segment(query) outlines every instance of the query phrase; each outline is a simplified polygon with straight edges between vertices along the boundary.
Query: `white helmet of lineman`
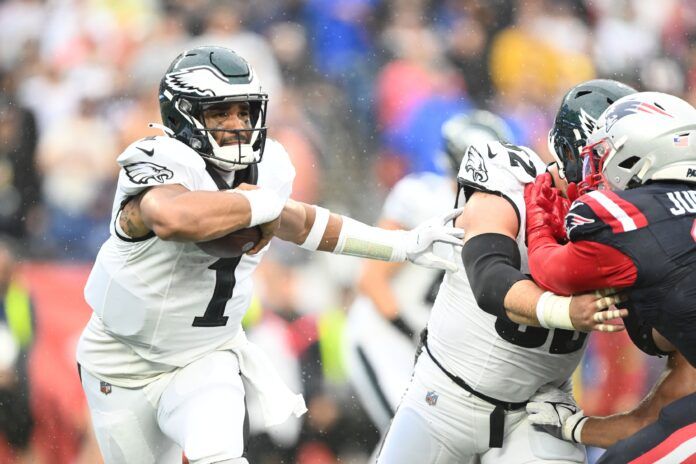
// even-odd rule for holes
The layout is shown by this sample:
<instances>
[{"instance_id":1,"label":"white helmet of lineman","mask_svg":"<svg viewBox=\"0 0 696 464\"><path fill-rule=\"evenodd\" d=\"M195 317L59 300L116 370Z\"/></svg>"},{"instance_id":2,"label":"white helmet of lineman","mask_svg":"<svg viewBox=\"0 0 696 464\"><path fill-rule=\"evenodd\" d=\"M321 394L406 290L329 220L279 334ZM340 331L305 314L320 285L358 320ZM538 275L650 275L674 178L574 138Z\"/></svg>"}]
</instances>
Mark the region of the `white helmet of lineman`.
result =
<instances>
[{"instance_id":1,"label":"white helmet of lineman","mask_svg":"<svg viewBox=\"0 0 696 464\"><path fill-rule=\"evenodd\" d=\"M582 153L583 163L583 179L581 190L595 189L603 184L612 189L623 190L642 185L649 181L670 180L696 182L696 109L684 100L668 94L656 92L640 92L621 98L606 109L599 119L597 129L591 134Z\"/></svg>"}]
</instances>

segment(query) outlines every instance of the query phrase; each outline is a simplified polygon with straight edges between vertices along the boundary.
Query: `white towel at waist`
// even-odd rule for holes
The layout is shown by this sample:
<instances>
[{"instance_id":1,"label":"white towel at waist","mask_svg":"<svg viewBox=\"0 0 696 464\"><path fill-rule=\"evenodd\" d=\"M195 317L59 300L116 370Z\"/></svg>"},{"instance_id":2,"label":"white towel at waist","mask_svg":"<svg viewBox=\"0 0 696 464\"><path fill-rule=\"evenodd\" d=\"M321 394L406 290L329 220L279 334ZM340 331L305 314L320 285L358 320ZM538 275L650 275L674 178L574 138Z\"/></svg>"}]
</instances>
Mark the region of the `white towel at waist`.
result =
<instances>
[{"instance_id":1,"label":"white towel at waist","mask_svg":"<svg viewBox=\"0 0 696 464\"><path fill-rule=\"evenodd\" d=\"M220 349L230 350L237 355L241 374L256 391L263 413L266 426L272 426L285 422L292 413L298 418L307 411L303 396L292 392L278 374L270 359L262 349L248 340L244 331L240 330L237 336L231 341L223 345Z\"/></svg>"}]
</instances>

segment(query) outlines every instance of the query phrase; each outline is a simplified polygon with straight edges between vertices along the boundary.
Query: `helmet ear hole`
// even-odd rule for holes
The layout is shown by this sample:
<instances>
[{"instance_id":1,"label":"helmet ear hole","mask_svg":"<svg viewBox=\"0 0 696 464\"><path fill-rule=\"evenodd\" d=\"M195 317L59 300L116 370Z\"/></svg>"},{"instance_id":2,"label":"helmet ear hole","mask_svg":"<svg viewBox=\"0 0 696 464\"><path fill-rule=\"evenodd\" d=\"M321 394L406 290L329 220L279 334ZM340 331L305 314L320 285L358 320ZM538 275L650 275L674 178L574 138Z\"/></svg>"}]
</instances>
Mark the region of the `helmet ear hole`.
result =
<instances>
[{"instance_id":1,"label":"helmet ear hole","mask_svg":"<svg viewBox=\"0 0 696 464\"><path fill-rule=\"evenodd\" d=\"M631 156L620 163L618 166L624 169L631 169L636 163L640 161L640 158L637 156Z\"/></svg>"}]
</instances>

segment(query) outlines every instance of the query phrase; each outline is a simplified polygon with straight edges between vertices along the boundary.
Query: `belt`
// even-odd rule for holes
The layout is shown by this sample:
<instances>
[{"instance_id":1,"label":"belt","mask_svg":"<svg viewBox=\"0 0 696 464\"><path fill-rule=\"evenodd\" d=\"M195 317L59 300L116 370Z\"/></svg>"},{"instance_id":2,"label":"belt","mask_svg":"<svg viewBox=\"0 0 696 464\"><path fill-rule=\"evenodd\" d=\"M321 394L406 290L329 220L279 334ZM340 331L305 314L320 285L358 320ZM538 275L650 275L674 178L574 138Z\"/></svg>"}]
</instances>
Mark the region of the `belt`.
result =
<instances>
[{"instance_id":1,"label":"belt","mask_svg":"<svg viewBox=\"0 0 696 464\"><path fill-rule=\"evenodd\" d=\"M434 357L429 348L427 342L427 329L421 333L421 341L427 353L440 370L457 385L473 395L495 406L490 415L490 428L489 447L494 448L501 448L504 434L504 423L505 411L514 411L525 407L528 401L520 402L507 402L496 399L479 392L474 389L462 379L445 369L439 361Z\"/></svg>"}]
</instances>

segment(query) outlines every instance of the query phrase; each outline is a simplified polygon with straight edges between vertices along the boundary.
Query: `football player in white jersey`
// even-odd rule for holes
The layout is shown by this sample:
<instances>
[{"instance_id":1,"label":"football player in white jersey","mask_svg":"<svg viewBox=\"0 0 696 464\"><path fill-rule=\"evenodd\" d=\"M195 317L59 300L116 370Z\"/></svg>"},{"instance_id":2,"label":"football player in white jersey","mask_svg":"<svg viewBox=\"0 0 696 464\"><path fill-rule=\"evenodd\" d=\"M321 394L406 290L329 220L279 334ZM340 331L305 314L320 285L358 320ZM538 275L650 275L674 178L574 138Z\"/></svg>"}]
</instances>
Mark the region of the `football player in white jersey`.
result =
<instances>
[{"instance_id":1,"label":"football player in white jersey","mask_svg":"<svg viewBox=\"0 0 696 464\"><path fill-rule=\"evenodd\" d=\"M388 432L378 459L379 464L506 463L585 463L585 448L556 439L531 426L526 417L525 404L542 386L549 384L569 391L569 378L582 355L587 334L576 330L620 330L623 326L593 320L594 313L618 301L618 297L590 294L564 298L543 291L527 275L524 188L548 167L531 149L496 142L471 146L459 167L459 202L465 202L464 212L455 223L466 231L459 271L446 275L440 288L423 338L424 348L418 358L411 381ZM604 102L604 108L593 107L595 119L612 102L634 90L611 81L601 81L587 90ZM568 101L572 105L583 105L583 98ZM582 139L583 133L578 131L576 139Z\"/></svg>"},{"instance_id":2,"label":"football player in white jersey","mask_svg":"<svg viewBox=\"0 0 696 464\"><path fill-rule=\"evenodd\" d=\"M381 433L385 433L409 381L413 367L417 335L424 328L442 276L443 272L412 265L371 260L364 262L358 284L360 292L349 310L346 331L346 355L349 378L368 414ZM455 202L456 184L453 178L468 147L474 143L496 140L510 140L511 134L504 120L487 111L477 110L470 113L454 115L442 125L443 149L443 161L451 172L446 175L429 172L409 174L399 181L388 194L383 207L379 226L386 229L411 229L433 215L446 213Z\"/></svg>"},{"instance_id":3,"label":"football player in white jersey","mask_svg":"<svg viewBox=\"0 0 696 464\"><path fill-rule=\"evenodd\" d=\"M252 275L272 234L310 249L399 262L407 260L427 266L450 269L455 265L431 253L433 242L461 243L461 231L442 225L458 213L432 220L412 231L390 231L374 228L318 207L288 200L295 171L282 145L265 137L267 97L247 62L227 48L202 46L179 54L162 78L159 96L165 135L133 142L118 158L121 170L114 202L110 238L103 244L85 288L85 297L94 312L79 341L77 359L99 446L106 463L179 463L183 451L191 463L243 463L246 416L243 376L258 394L266 425L281 423L292 414L301 415L306 409L302 397L291 392L282 382L265 355L245 338L240 322L252 298ZM234 258L217 258L205 253L196 243L219 238L233 231L258 225L263 229L262 240L247 254Z\"/></svg>"}]
</instances>

